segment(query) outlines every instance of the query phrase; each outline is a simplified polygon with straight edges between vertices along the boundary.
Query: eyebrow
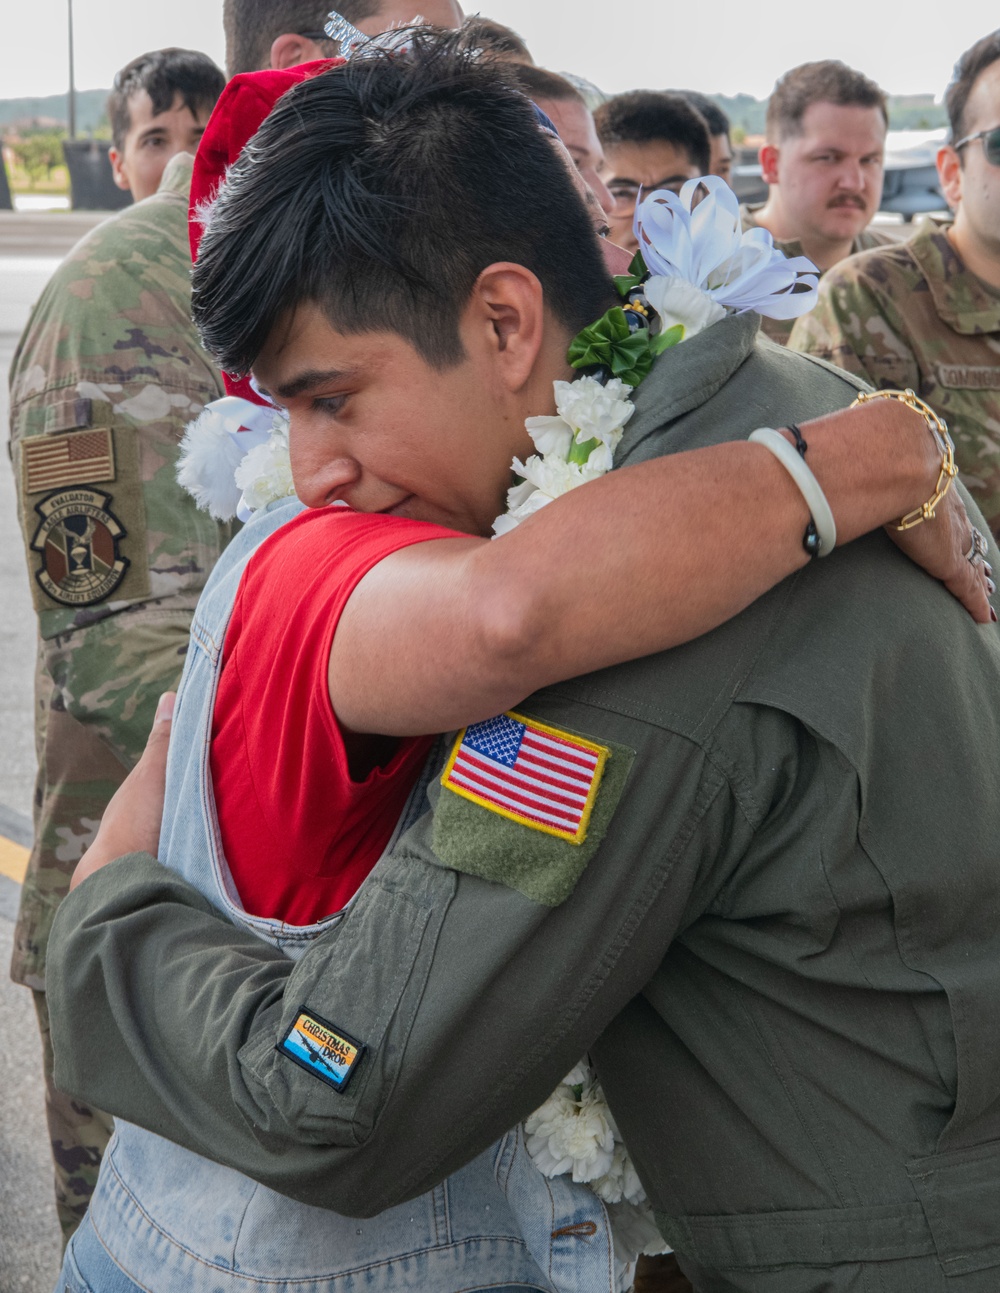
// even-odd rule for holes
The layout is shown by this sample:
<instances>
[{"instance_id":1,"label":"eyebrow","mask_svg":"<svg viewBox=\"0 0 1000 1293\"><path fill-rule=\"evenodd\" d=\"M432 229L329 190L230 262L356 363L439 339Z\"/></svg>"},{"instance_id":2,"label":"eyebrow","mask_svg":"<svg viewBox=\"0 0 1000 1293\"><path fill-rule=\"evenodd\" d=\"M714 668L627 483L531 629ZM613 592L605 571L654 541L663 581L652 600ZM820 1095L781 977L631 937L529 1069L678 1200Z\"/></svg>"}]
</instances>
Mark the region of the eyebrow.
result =
<instances>
[{"instance_id":1,"label":"eyebrow","mask_svg":"<svg viewBox=\"0 0 1000 1293\"><path fill-rule=\"evenodd\" d=\"M641 182L627 177L609 176L603 177L605 183L609 188L613 185L627 185L639 189L650 191L678 182L685 182L692 177L686 174L680 174L664 177L652 184L645 184Z\"/></svg>"},{"instance_id":2,"label":"eyebrow","mask_svg":"<svg viewBox=\"0 0 1000 1293\"><path fill-rule=\"evenodd\" d=\"M308 369L276 387L274 394L258 383L260 391L269 398L288 400L316 389L328 384L346 381L356 377L359 370L354 368L344 370L338 369L322 370Z\"/></svg>"}]
</instances>

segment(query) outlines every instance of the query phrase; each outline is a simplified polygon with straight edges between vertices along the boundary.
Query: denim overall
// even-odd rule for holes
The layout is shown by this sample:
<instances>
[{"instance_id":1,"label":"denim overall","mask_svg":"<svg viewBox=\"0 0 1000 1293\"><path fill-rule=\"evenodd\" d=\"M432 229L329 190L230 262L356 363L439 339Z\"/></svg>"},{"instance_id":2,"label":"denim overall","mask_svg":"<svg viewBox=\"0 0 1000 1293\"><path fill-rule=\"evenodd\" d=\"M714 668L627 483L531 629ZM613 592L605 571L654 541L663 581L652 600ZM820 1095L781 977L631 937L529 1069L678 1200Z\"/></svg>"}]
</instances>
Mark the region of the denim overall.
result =
<instances>
[{"instance_id":1,"label":"denim overall","mask_svg":"<svg viewBox=\"0 0 1000 1293\"><path fill-rule=\"evenodd\" d=\"M562 1177L549 1181L532 1165L519 1127L430 1192L371 1219L355 1220L293 1201L235 1172L119 1119L84 1225L72 1241L56 1293L142 1289L155 1293L461 1293L488 1288L496 1293L515 1288L557 1293L610 1293L615 1284L613 1252L605 1209L590 1190ZM199 601L173 723L159 856L228 916L294 958L341 919L341 912L305 928L247 914L242 908L222 851L212 791L209 755L211 725L225 635L243 569L258 545L302 509L296 499L286 499L257 514L223 554ZM416 786L396 833L423 810L425 784Z\"/></svg>"}]
</instances>

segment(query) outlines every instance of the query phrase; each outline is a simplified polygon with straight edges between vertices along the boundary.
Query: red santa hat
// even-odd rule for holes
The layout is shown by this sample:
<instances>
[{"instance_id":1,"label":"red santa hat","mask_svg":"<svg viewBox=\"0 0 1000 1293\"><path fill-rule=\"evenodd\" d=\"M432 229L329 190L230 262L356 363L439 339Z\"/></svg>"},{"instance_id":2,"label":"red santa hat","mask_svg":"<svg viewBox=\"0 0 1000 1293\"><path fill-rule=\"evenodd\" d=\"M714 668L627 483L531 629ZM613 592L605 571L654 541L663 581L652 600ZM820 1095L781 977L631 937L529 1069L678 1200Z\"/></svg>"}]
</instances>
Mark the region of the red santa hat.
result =
<instances>
[{"instance_id":1,"label":"red santa hat","mask_svg":"<svg viewBox=\"0 0 1000 1293\"><path fill-rule=\"evenodd\" d=\"M194 165L189 216L189 232L192 257L196 261L207 213L228 171L282 96L296 85L343 64L343 58L316 61L282 70L269 70L239 74L227 84L210 118L199 146ZM236 379L223 374L227 394L263 404L263 400L252 388L248 378Z\"/></svg>"}]
</instances>

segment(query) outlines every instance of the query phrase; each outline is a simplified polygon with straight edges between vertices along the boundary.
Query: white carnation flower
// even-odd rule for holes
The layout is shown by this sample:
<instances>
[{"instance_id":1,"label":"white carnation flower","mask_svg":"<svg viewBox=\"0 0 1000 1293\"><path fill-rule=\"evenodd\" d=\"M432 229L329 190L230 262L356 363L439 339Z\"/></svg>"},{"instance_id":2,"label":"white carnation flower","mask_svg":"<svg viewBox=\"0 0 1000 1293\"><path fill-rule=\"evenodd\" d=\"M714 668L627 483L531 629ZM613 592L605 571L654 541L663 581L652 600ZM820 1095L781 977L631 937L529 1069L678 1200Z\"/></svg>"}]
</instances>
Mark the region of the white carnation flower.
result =
<instances>
[{"instance_id":1,"label":"white carnation flower","mask_svg":"<svg viewBox=\"0 0 1000 1293\"><path fill-rule=\"evenodd\" d=\"M582 1079L569 1084L565 1081L525 1123L526 1146L538 1169L546 1176L570 1174L575 1182L592 1182L604 1176L611 1170L615 1155L615 1137L608 1108L601 1089L586 1062L575 1068L568 1077ZM575 1093L582 1087L579 1097Z\"/></svg>"},{"instance_id":2,"label":"white carnation flower","mask_svg":"<svg viewBox=\"0 0 1000 1293\"><path fill-rule=\"evenodd\" d=\"M544 455L551 455L564 459L568 456L573 436L573 429L560 415L539 417L530 417L525 420L525 425L539 454Z\"/></svg>"},{"instance_id":3,"label":"white carnation flower","mask_svg":"<svg viewBox=\"0 0 1000 1293\"><path fill-rule=\"evenodd\" d=\"M558 381L554 383L557 410L561 418L574 429L580 442L597 439L614 451L620 441L624 427L632 415L634 407L628 397L634 388L614 377L604 385L592 376L584 376L572 382Z\"/></svg>"},{"instance_id":4,"label":"white carnation flower","mask_svg":"<svg viewBox=\"0 0 1000 1293\"><path fill-rule=\"evenodd\" d=\"M550 499L555 499L592 480L598 479L607 472L606 456L598 453L604 446L600 445L592 453L586 464L571 463L555 458L551 459L533 455L524 463L515 458L514 471Z\"/></svg>"},{"instance_id":5,"label":"white carnation flower","mask_svg":"<svg viewBox=\"0 0 1000 1293\"><path fill-rule=\"evenodd\" d=\"M638 1205L624 1201L605 1205L611 1227L616 1257L633 1260L640 1254L653 1256L671 1252L670 1246L663 1238L656 1226L651 1207L648 1201Z\"/></svg>"}]
</instances>

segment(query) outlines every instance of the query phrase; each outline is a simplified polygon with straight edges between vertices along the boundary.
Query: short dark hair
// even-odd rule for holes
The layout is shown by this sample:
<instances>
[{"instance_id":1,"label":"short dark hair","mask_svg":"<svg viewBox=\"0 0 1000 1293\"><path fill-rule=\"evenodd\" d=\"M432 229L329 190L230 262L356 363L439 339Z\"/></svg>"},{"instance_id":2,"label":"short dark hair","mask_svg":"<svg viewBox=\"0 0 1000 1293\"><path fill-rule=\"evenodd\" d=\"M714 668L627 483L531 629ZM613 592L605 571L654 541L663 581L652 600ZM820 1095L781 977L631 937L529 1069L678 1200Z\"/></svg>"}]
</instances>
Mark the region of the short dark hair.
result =
<instances>
[{"instance_id":1,"label":"short dark hair","mask_svg":"<svg viewBox=\"0 0 1000 1293\"><path fill-rule=\"evenodd\" d=\"M523 38L513 29L494 20L477 15L473 15L465 19L461 28L463 48L478 49L521 64L533 65L534 60Z\"/></svg>"},{"instance_id":2,"label":"short dark hair","mask_svg":"<svg viewBox=\"0 0 1000 1293\"><path fill-rule=\"evenodd\" d=\"M967 104L975 83L984 70L1000 59L1000 29L982 38L962 54L955 66L952 78L945 93L945 103L949 119L952 143L958 141L966 135L965 115Z\"/></svg>"},{"instance_id":3,"label":"short dark hair","mask_svg":"<svg viewBox=\"0 0 1000 1293\"><path fill-rule=\"evenodd\" d=\"M711 151L709 129L702 115L680 94L654 91L634 91L615 96L598 108L594 115L597 132L603 146L607 148L619 143L645 143L662 140L684 150L692 164L704 175L709 171Z\"/></svg>"},{"instance_id":4,"label":"short dark hair","mask_svg":"<svg viewBox=\"0 0 1000 1293\"><path fill-rule=\"evenodd\" d=\"M614 293L589 214L562 160L537 123L535 112L498 61L478 59L460 45L460 35L415 30L410 53L394 57L382 52L335 67L285 93L230 172L209 215L193 277L193 313L206 347L225 371L241 375L250 369L283 313L305 302L316 302L336 329L351 334L388 330L406 338L426 360L441 369L462 360L458 323L480 273L490 264L508 260L530 269L540 281L550 311L574 333L605 312Z\"/></svg>"},{"instance_id":5,"label":"short dark hair","mask_svg":"<svg viewBox=\"0 0 1000 1293\"><path fill-rule=\"evenodd\" d=\"M803 116L811 105L818 102L828 102L837 105L879 109L888 127L887 95L874 81L838 60L825 60L802 64L786 73L778 80L768 102L765 126L766 139L772 143L801 133Z\"/></svg>"},{"instance_id":6,"label":"short dark hair","mask_svg":"<svg viewBox=\"0 0 1000 1293\"><path fill-rule=\"evenodd\" d=\"M287 33L307 34L323 32L330 12L333 8L352 23L363 21L378 14L382 0L284 0L224 0L223 17L225 35L227 70L231 77L241 73L269 68L271 46L276 38ZM331 43L331 54L337 47Z\"/></svg>"},{"instance_id":7,"label":"short dark hair","mask_svg":"<svg viewBox=\"0 0 1000 1293\"><path fill-rule=\"evenodd\" d=\"M584 97L576 87L564 77L533 65L512 65L509 69L510 76L530 100L546 99L559 102L572 101L586 105Z\"/></svg>"},{"instance_id":8,"label":"short dark hair","mask_svg":"<svg viewBox=\"0 0 1000 1293\"><path fill-rule=\"evenodd\" d=\"M179 93L185 106L195 115L199 109L214 107L225 85L225 75L210 58L201 52L172 47L148 52L134 59L116 74L107 109L110 120L114 147L120 152L131 127L130 99L144 90L150 97L154 116L169 110Z\"/></svg>"},{"instance_id":9,"label":"short dark hair","mask_svg":"<svg viewBox=\"0 0 1000 1293\"><path fill-rule=\"evenodd\" d=\"M704 119L712 137L723 135L729 136L731 124L727 115L710 97L700 92L692 90L675 91L686 99Z\"/></svg>"}]
</instances>

